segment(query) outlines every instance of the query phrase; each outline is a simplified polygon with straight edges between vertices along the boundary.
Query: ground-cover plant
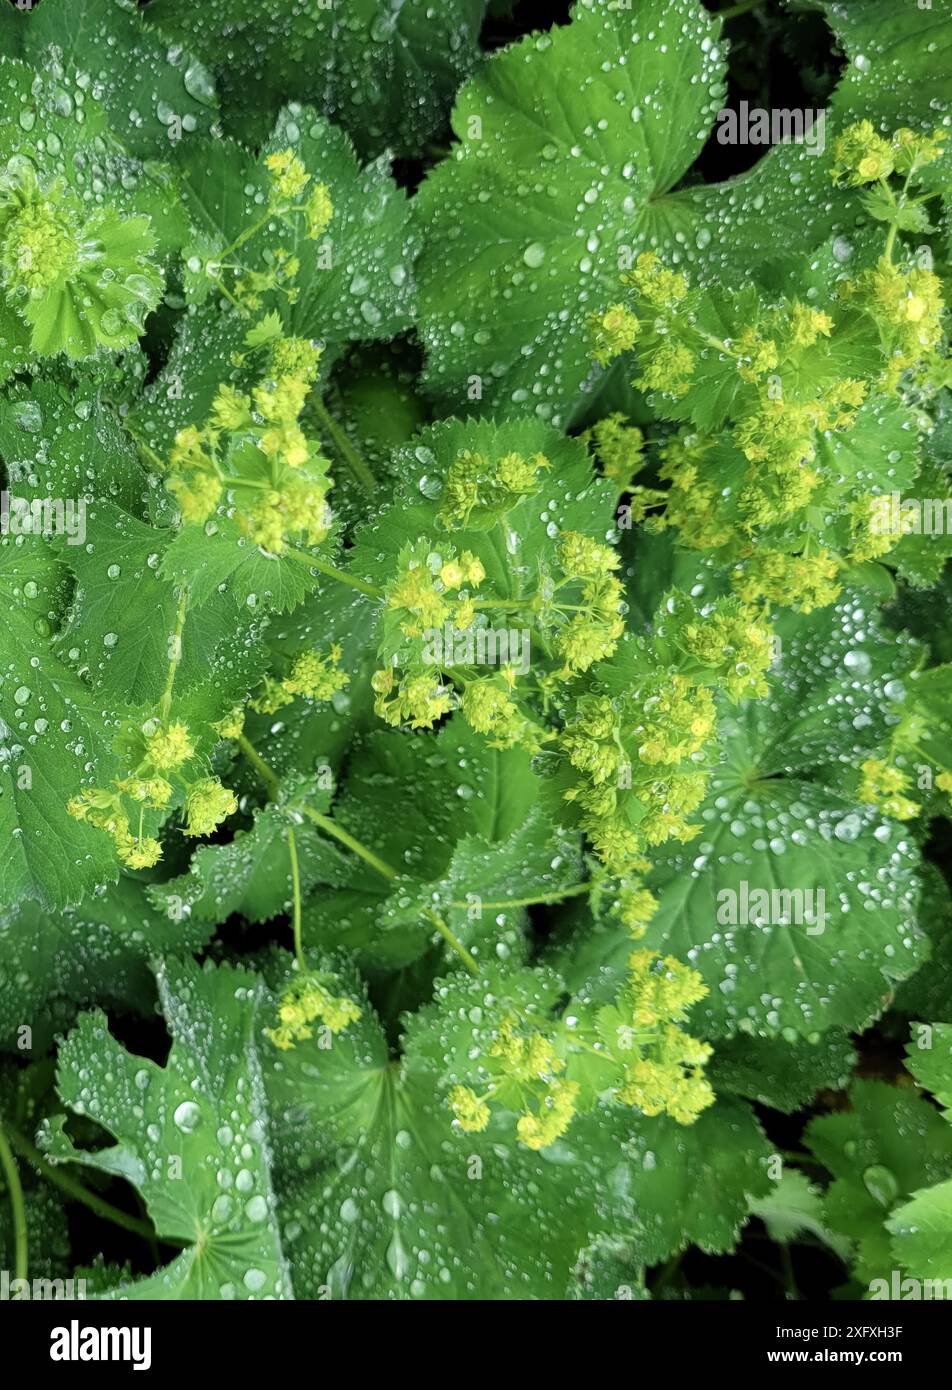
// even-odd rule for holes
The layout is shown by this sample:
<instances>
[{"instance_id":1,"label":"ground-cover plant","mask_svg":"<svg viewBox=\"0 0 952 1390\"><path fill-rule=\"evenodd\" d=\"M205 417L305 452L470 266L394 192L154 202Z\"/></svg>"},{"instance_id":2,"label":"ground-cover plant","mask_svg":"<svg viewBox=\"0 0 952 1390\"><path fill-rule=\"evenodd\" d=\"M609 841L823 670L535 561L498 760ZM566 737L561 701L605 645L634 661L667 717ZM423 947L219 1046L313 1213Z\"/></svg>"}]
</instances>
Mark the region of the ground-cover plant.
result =
<instances>
[{"instance_id":1,"label":"ground-cover plant","mask_svg":"<svg viewBox=\"0 0 952 1390\"><path fill-rule=\"evenodd\" d=\"M952 1297L952 966L946 835L952 802L950 287L952 20L888 0L707 9L696 0L587 0L543 18L482 0L290 7L268 0L44 0L0 9L0 595L0 1265L14 1281L85 1279L88 1297L194 1299Z\"/></svg>"}]
</instances>

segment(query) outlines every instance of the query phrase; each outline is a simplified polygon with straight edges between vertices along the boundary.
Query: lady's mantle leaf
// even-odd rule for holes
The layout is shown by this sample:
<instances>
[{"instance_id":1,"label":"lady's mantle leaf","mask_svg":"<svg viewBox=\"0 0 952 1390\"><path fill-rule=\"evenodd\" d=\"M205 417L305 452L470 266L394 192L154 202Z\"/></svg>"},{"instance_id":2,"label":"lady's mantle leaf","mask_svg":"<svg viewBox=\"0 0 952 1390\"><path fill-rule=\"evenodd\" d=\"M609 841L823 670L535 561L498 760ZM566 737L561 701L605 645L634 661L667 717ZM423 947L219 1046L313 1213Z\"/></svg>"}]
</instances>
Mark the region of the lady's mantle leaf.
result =
<instances>
[{"instance_id":1,"label":"lady's mantle leaf","mask_svg":"<svg viewBox=\"0 0 952 1390\"><path fill-rule=\"evenodd\" d=\"M364 155L376 155L385 148L415 156L439 128L456 87L471 71L478 57L477 38L486 0L442 0L438 6L426 0L348 0L347 5L311 3L290 7L281 0L204 0L200 6L189 0L153 0L146 13L163 31L188 43L219 75L227 128L252 142L287 96L320 100L323 110L345 128Z\"/></svg>"},{"instance_id":2,"label":"lady's mantle leaf","mask_svg":"<svg viewBox=\"0 0 952 1390\"><path fill-rule=\"evenodd\" d=\"M0 602L5 616L0 638L0 908L9 908L31 898L54 910L79 901L87 890L118 877L115 857L105 837L67 815L67 800L78 792L92 767L104 779L119 770L111 746L112 736L95 695L56 658L51 646L49 613L59 606L60 573L41 537L29 535L17 549L9 538L0 547Z\"/></svg>"},{"instance_id":3,"label":"lady's mantle leaf","mask_svg":"<svg viewBox=\"0 0 952 1390\"><path fill-rule=\"evenodd\" d=\"M85 1014L60 1048L56 1086L70 1109L98 1122L118 1139L114 1147L93 1151L76 1149L60 1124L49 1137L48 1149L52 1157L81 1163L127 1179L140 1191L159 1236L187 1244L185 1250L166 1269L121 1289L121 1297L204 1299L291 1297L290 1279L277 1230L261 1071L252 1029L259 987L252 975L231 968L205 969L169 961L157 968L160 1001L174 1042L165 1067L129 1053L111 1036L102 1013Z\"/></svg>"},{"instance_id":4,"label":"lady's mantle leaf","mask_svg":"<svg viewBox=\"0 0 952 1390\"><path fill-rule=\"evenodd\" d=\"M81 1006L112 1001L151 1012L154 1000L154 980L147 963L158 956L201 949L212 932L210 924L183 914L163 914L151 908L141 884L125 876L103 894L88 896L81 905L51 915L30 902L0 916L0 1046L15 1046L17 1029L26 1022L33 1027L33 1049L39 1049L41 1036L53 1034L49 1016L51 999L64 999Z\"/></svg>"},{"instance_id":5,"label":"lady's mantle leaf","mask_svg":"<svg viewBox=\"0 0 952 1390\"><path fill-rule=\"evenodd\" d=\"M644 939L650 947L688 962L701 972L710 992L693 1010L694 1026L711 1039L746 1033L764 1038L815 1039L830 1028L860 1029L881 1012L896 984L910 975L927 954L927 943L916 922L919 853L904 826L834 790L838 783L846 791L858 762L876 752L891 699L899 703L914 648L880 633L856 596L807 619L790 617L779 624L783 653L769 698L744 704L721 720L725 759L713 774L708 797L692 819L702 827L694 841L659 852L650 884L662 901ZM601 988L597 972L603 966L622 970L631 944L625 933L597 927L588 944L559 965L575 989L589 976L592 988Z\"/></svg>"},{"instance_id":6,"label":"lady's mantle leaf","mask_svg":"<svg viewBox=\"0 0 952 1390\"><path fill-rule=\"evenodd\" d=\"M536 1154L515 1142L510 1123L495 1124L482 1135L455 1134L437 1070L411 1047L401 1063L389 1062L386 1038L369 1005L364 1005L363 1018L323 1049L313 1040L269 1057L266 1077L275 1143L275 1168L284 1243L295 1270L295 1291L301 1298L400 1299L558 1298L563 1297L578 1250L601 1228L610 1193L592 1180L588 1157L560 1145Z\"/></svg>"},{"instance_id":7,"label":"lady's mantle leaf","mask_svg":"<svg viewBox=\"0 0 952 1390\"><path fill-rule=\"evenodd\" d=\"M724 62L717 44L719 21L693 0L648 0L632 8L600 0L581 0L569 26L531 37L492 57L460 94L454 111L455 157L436 166L419 193L416 206L428 241L420 266L422 321L431 387L451 410L464 410L477 382L485 405L494 410L516 404L558 422L569 415L592 369L585 327L586 314L618 297L618 275L628 255L669 237L662 198L698 155L723 95Z\"/></svg>"},{"instance_id":8,"label":"lady's mantle leaf","mask_svg":"<svg viewBox=\"0 0 952 1390\"><path fill-rule=\"evenodd\" d=\"M67 92L74 82L81 92L92 90L104 106L115 129L121 132L128 151L142 158L165 158L172 144L199 132L208 133L217 114L217 96L208 70L180 45L174 45L150 27L130 0L46 0L28 10L0 38L0 48L60 80Z\"/></svg>"},{"instance_id":9,"label":"lady's mantle leaf","mask_svg":"<svg viewBox=\"0 0 952 1390\"><path fill-rule=\"evenodd\" d=\"M891 1249L896 1259L916 1278L952 1281L952 1179L932 1187L915 1191L911 1201L896 1209L886 1225L894 1236ZM918 1040L910 1043L907 1049L907 1065L921 1085L931 1091L944 1109L945 1120L952 1121L952 1025L937 1024L926 1030L918 1030ZM950 1285L946 1283L944 1289L931 1296L948 1298Z\"/></svg>"},{"instance_id":10,"label":"lady's mantle leaf","mask_svg":"<svg viewBox=\"0 0 952 1390\"><path fill-rule=\"evenodd\" d=\"M343 946L359 952L362 964L377 971L406 965L425 953L436 938L432 918L424 917L423 908L437 909L471 950L505 953L521 947L522 912L496 906L502 900L542 898L578 881L581 865L576 836L555 832L537 813L538 783L524 749L495 750L456 716L435 736L411 737L403 733L375 732L354 756L334 808L334 819L399 873L392 881L350 857L348 878L336 887L316 890L304 906L305 939L326 949ZM406 784L417 789L394 817L392 807Z\"/></svg>"},{"instance_id":11,"label":"lady's mantle leaf","mask_svg":"<svg viewBox=\"0 0 952 1390\"><path fill-rule=\"evenodd\" d=\"M835 1177L825 1196L824 1208L828 1224L855 1242L857 1278L889 1277L893 1263L886 1220L899 1203L917 1190L952 1176L952 1131L924 1097L874 1081L858 1081L850 1091L851 1111L819 1117L809 1124L804 1138L809 1148ZM913 1235L913 1203L899 1208L898 1227L889 1222L889 1228ZM916 1266L925 1248L912 1241L907 1252L911 1266ZM952 1189L952 1182L943 1182L944 1189Z\"/></svg>"}]
</instances>

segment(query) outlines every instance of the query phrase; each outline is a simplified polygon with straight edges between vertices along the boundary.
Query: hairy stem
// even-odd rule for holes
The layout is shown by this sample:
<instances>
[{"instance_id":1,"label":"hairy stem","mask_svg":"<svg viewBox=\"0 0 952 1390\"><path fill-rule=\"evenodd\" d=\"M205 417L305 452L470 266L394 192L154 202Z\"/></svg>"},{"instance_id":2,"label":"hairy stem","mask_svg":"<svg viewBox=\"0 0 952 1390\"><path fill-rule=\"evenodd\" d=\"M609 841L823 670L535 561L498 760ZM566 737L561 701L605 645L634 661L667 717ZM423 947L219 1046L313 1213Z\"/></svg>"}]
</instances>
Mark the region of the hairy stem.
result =
<instances>
[{"instance_id":1,"label":"hairy stem","mask_svg":"<svg viewBox=\"0 0 952 1390\"><path fill-rule=\"evenodd\" d=\"M764 0L740 0L740 2L722 11L716 12L718 17L725 22L749 12L759 7L763 4Z\"/></svg>"},{"instance_id":2,"label":"hairy stem","mask_svg":"<svg viewBox=\"0 0 952 1390\"><path fill-rule=\"evenodd\" d=\"M426 907L423 911L425 916L429 918L446 941L460 957L472 974L479 974L479 966L475 959L453 932L440 915L430 908Z\"/></svg>"},{"instance_id":3,"label":"hairy stem","mask_svg":"<svg viewBox=\"0 0 952 1390\"><path fill-rule=\"evenodd\" d=\"M280 778L260 755L243 732L237 736L237 744L244 757L254 769L265 786L270 800L276 800L280 790Z\"/></svg>"},{"instance_id":4,"label":"hairy stem","mask_svg":"<svg viewBox=\"0 0 952 1390\"><path fill-rule=\"evenodd\" d=\"M349 849L389 881L395 880L398 871L388 864L366 846L328 816L324 815L308 805L302 805L300 809L310 820L327 834Z\"/></svg>"},{"instance_id":5,"label":"hairy stem","mask_svg":"<svg viewBox=\"0 0 952 1390\"><path fill-rule=\"evenodd\" d=\"M319 829L355 854L390 883L398 877L398 871L331 818L303 803L299 808ZM280 788L280 779L255 749L246 735L240 734L237 741L242 752L258 773L268 790L271 799L275 798ZM431 908L425 907L421 909L472 973L479 973L477 961L459 940L445 921ZM292 882L294 888L295 936L295 954L302 969L306 969L301 944L300 915L300 886L297 864L297 854L292 829L289 833L289 849L291 854Z\"/></svg>"},{"instance_id":6,"label":"hairy stem","mask_svg":"<svg viewBox=\"0 0 952 1390\"><path fill-rule=\"evenodd\" d=\"M294 553L301 559L325 575L370 597L380 599L384 597L383 590L351 575L333 565L306 552L295 549Z\"/></svg>"},{"instance_id":7,"label":"hairy stem","mask_svg":"<svg viewBox=\"0 0 952 1390\"><path fill-rule=\"evenodd\" d=\"M0 1165L8 1191L10 1200L14 1241L14 1278L26 1280L28 1271L28 1246L25 1202L17 1165L3 1123L0 1121Z\"/></svg>"},{"instance_id":8,"label":"hairy stem","mask_svg":"<svg viewBox=\"0 0 952 1390\"><path fill-rule=\"evenodd\" d=\"M151 1225L132 1216L116 1207L48 1161L28 1139L7 1123L7 1133L12 1147L38 1171L42 1177L58 1188L65 1194L84 1205L100 1217L148 1241L153 1241L157 1238ZM190 1242L174 1237L160 1237L163 1244L183 1247Z\"/></svg>"},{"instance_id":9,"label":"hairy stem","mask_svg":"<svg viewBox=\"0 0 952 1390\"><path fill-rule=\"evenodd\" d=\"M288 831L288 840L293 896L293 929L294 951L300 971L305 972L307 968L303 952L302 937L302 900L300 875L295 833L294 828L290 827Z\"/></svg>"},{"instance_id":10,"label":"hairy stem","mask_svg":"<svg viewBox=\"0 0 952 1390\"><path fill-rule=\"evenodd\" d=\"M376 483L373 473L363 457L352 443L344 430L329 411L319 396L315 395L309 403L324 433L328 436L339 459L345 463L364 492L372 496L376 489Z\"/></svg>"},{"instance_id":11,"label":"hairy stem","mask_svg":"<svg viewBox=\"0 0 952 1390\"><path fill-rule=\"evenodd\" d=\"M476 904L479 908L491 911L530 906L541 904L557 903L568 898L581 895L591 890L592 884L587 882L574 885L545 894L528 897L494 901L479 900ZM453 901L448 906L463 910L473 906L472 902Z\"/></svg>"}]
</instances>

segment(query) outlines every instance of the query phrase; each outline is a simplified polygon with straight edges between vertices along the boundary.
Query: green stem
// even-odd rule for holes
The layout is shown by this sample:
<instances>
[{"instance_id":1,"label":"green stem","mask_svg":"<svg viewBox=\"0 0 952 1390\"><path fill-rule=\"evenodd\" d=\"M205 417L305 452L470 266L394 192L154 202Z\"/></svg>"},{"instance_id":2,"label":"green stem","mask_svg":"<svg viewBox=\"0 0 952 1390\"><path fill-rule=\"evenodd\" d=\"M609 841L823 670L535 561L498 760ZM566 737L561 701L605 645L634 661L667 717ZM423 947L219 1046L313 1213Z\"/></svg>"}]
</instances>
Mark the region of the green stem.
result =
<instances>
[{"instance_id":1,"label":"green stem","mask_svg":"<svg viewBox=\"0 0 952 1390\"><path fill-rule=\"evenodd\" d=\"M380 858L371 850L328 816L324 815L308 805L302 805L299 809L327 834L349 849L390 882L397 878L397 870Z\"/></svg>"},{"instance_id":2,"label":"green stem","mask_svg":"<svg viewBox=\"0 0 952 1390\"><path fill-rule=\"evenodd\" d=\"M293 827L289 827L288 838L293 897L293 927L294 953L301 971L305 972L307 968L303 952L302 935L302 906L301 883L295 833Z\"/></svg>"},{"instance_id":3,"label":"green stem","mask_svg":"<svg viewBox=\"0 0 952 1390\"><path fill-rule=\"evenodd\" d=\"M28 1244L25 1203L17 1165L2 1122L0 1125L0 1164L6 1183L10 1198L14 1239L14 1278L26 1280L28 1271Z\"/></svg>"},{"instance_id":4,"label":"green stem","mask_svg":"<svg viewBox=\"0 0 952 1390\"><path fill-rule=\"evenodd\" d=\"M536 602L536 595L522 598L498 598L494 599L474 597L472 601L476 608L492 608L513 609L531 606Z\"/></svg>"},{"instance_id":5,"label":"green stem","mask_svg":"<svg viewBox=\"0 0 952 1390\"><path fill-rule=\"evenodd\" d=\"M280 780L278 776L259 754L245 734L241 732L236 741L241 752L257 773L264 784L268 793L269 799L276 800L280 790Z\"/></svg>"},{"instance_id":6,"label":"green stem","mask_svg":"<svg viewBox=\"0 0 952 1390\"><path fill-rule=\"evenodd\" d=\"M315 395L310 401L310 405L324 433L329 437L338 456L349 467L357 482L367 494L372 495L376 492L376 483L373 473L362 456L354 446L344 430L330 413L320 397Z\"/></svg>"},{"instance_id":7,"label":"green stem","mask_svg":"<svg viewBox=\"0 0 952 1390\"><path fill-rule=\"evenodd\" d=\"M369 584L308 553L295 548L289 547L289 552L327 576L360 592L372 598L383 599L384 591L377 587Z\"/></svg>"},{"instance_id":8,"label":"green stem","mask_svg":"<svg viewBox=\"0 0 952 1390\"><path fill-rule=\"evenodd\" d=\"M589 882L575 885L543 895L486 902L481 900L476 904L479 908L491 911L559 902L567 898L581 895L590 891L592 886ZM466 909L474 905L473 903L453 901L448 905L455 909Z\"/></svg>"},{"instance_id":9,"label":"green stem","mask_svg":"<svg viewBox=\"0 0 952 1390\"><path fill-rule=\"evenodd\" d=\"M327 815L306 804L301 804L299 808L319 829L355 854L389 882L394 882L399 872ZM272 798L276 796L280 786L280 779L257 752L243 733L237 741L241 750L266 785ZM478 973L479 967L475 959L438 914L432 908L424 907L421 911L430 919L447 942L461 958L472 973ZM296 881L297 859L292 830L289 835L292 864L292 880L295 890L295 953L301 968L305 968L300 936L300 883Z\"/></svg>"},{"instance_id":10,"label":"green stem","mask_svg":"<svg viewBox=\"0 0 952 1390\"><path fill-rule=\"evenodd\" d=\"M100 1217L148 1241L153 1241L156 1237L153 1229L148 1223L141 1221L109 1203L46 1159L29 1140L8 1124L7 1133L13 1148L24 1158L48 1181L70 1197L84 1205ZM184 1247L191 1243L175 1237L161 1237L163 1244Z\"/></svg>"},{"instance_id":11,"label":"green stem","mask_svg":"<svg viewBox=\"0 0 952 1390\"><path fill-rule=\"evenodd\" d=\"M219 291L240 314L244 315L245 311L239 300L235 296L228 288L223 280L206 269L209 278Z\"/></svg>"},{"instance_id":12,"label":"green stem","mask_svg":"<svg viewBox=\"0 0 952 1390\"><path fill-rule=\"evenodd\" d=\"M740 2L722 11L716 12L716 16L725 22L749 12L759 7L763 2L763 0L740 0Z\"/></svg>"},{"instance_id":13,"label":"green stem","mask_svg":"<svg viewBox=\"0 0 952 1390\"><path fill-rule=\"evenodd\" d=\"M269 205L268 209L260 219L242 232L227 248L214 258L213 263L220 265L253 236L266 225L271 218L277 215L276 210Z\"/></svg>"},{"instance_id":14,"label":"green stem","mask_svg":"<svg viewBox=\"0 0 952 1390\"><path fill-rule=\"evenodd\" d=\"M463 944L459 940L445 921L433 909L426 907L422 911L433 923L442 936L461 958L472 974L479 974L479 966L475 959Z\"/></svg>"},{"instance_id":15,"label":"green stem","mask_svg":"<svg viewBox=\"0 0 952 1390\"><path fill-rule=\"evenodd\" d=\"M188 589L184 586L180 595L174 632L172 636L170 662L164 690L159 707L159 712L163 722L167 721L170 713L173 688L182 653L182 640L188 601Z\"/></svg>"},{"instance_id":16,"label":"green stem","mask_svg":"<svg viewBox=\"0 0 952 1390\"><path fill-rule=\"evenodd\" d=\"M165 472L166 465L158 453L127 424L125 426L140 452L144 454L158 471Z\"/></svg>"}]
</instances>

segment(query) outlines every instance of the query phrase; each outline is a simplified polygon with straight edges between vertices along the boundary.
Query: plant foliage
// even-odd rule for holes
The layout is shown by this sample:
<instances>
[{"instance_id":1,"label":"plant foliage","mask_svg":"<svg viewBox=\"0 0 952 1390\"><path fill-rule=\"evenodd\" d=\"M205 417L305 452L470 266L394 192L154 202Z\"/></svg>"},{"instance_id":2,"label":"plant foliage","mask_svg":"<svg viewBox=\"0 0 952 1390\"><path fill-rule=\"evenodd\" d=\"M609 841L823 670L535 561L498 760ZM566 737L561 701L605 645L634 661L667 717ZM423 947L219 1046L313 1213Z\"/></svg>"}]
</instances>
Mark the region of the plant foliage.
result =
<instances>
[{"instance_id":1,"label":"plant foliage","mask_svg":"<svg viewBox=\"0 0 952 1390\"><path fill-rule=\"evenodd\" d=\"M538 31L477 0L331 6L236 0L43 0L0 9L0 1093L0 1263L17 1276L86 1277L93 1297L108 1299L685 1299L749 1295L767 1263L778 1296L865 1298L952 1296L952 954L945 847L952 808L952 668L947 663L951 516L952 21L943 12L876 1L706 8L699 0L581 0ZM781 69L815 120L736 170L722 141L727 90L785 105Z\"/></svg>"}]
</instances>

